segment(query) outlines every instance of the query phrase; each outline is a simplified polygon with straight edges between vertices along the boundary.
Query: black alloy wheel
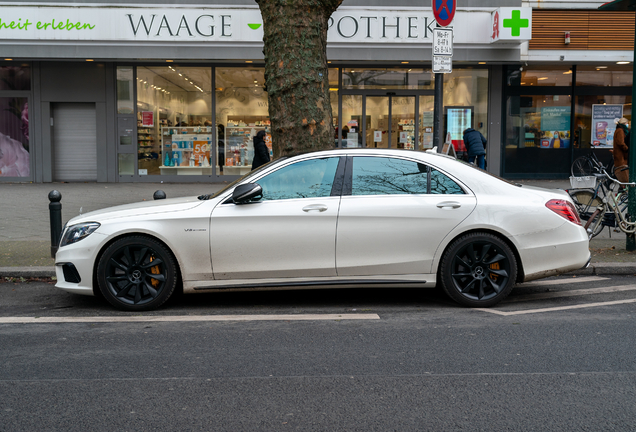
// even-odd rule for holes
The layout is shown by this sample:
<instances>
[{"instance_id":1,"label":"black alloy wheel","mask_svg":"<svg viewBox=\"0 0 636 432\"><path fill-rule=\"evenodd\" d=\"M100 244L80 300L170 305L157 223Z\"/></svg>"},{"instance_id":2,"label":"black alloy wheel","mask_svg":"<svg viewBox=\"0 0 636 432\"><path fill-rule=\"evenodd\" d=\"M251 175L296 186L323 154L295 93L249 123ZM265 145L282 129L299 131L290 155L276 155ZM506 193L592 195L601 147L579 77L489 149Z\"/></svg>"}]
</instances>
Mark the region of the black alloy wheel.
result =
<instances>
[{"instance_id":1,"label":"black alloy wheel","mask_svg":"<svg viewBox=\"0 0 636 432\"><path fill-rule=\"evenodd\" d=\"M174 258L167 248L157 241L147 237L135 236L120 239L116 241L107 248L101 257L97 269L97 277L99 289L109 303L120 310L133 311L146 311L156 309L168 300L175 290L177 283L177 269Z\"/></svg>"},{"instance_id":2,"label":"black alloy wheel","mask_svg":"<svg viewBox=\"0 0 636 432\"><path fill-rule=\"evenodd\" d=\"M488 233L471 233L463 236L454 241L448 248L443 257L440 266L440 273L442 286L447 295L462 305L472 307L487 307L495 305L508 296L514 285L517 275L517 264L515 256L510 247L496 236Z\"/></svg>"}]
</instances>

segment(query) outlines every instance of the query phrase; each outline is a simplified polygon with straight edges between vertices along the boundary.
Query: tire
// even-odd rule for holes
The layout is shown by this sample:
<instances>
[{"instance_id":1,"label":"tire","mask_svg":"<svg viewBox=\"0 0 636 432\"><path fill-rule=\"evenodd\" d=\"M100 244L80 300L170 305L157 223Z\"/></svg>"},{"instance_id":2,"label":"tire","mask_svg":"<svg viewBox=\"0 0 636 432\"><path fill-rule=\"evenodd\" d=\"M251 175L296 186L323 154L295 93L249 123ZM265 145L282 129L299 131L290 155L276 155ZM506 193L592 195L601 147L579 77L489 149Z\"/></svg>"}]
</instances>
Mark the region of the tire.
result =
<instances>
[{"instance_id":1,"label":"tire","mask_svg":"<svg viewBox=\"0 0 636 432\"><path fill-rule=\"evenodd\" d=\"M588 157L584 156L580 156L574 160L571 166L571 172L572 176L576 177L591 176L594 172L592 163Z\"/></svg>"},{"instance_id":2,"label":"tire","mask_svg":"<svg viewBox=\"0 0 636 432\"><path fill-rule=\"evenodd\" d=\"M584 226L588 234L588 239L592 239L602 232L604 227L603 223L603 219L605 215L605 211L597 209L592 214Z\"/></svg>"},{"instance_id":3,"label":"tire","mask_svg":"<svg viewBox=\"0 0 636 432\"><path fill-rule=\"evenodd\" d=\"M595 193L593 190L583 189L579 189L568 193L572 199L581 219L584 220L588 220L592 214L601 203L602 201Z\"/></svg>"},{"instance_id":4,"label":"tire","mask_svg":"<svg viewBox=\"0 0 636 432\"><path fill-rule=\"evenodd\" d=\"M440 277L443 289L449 297L464 306L473 307L488 307L493 306L501 301L509 295L515 283L517 275L517 263L514 253L506 243L494 235L486 233L471 233L463 236L452 242L445 252L440 264Z\"/></svg>"},{"instance_id":5,"label":"tire","mask_svg":"<svg viewBox=\"0 0 636 432\"><path fill-rule=\"evenodd\" d=\"M97 268L97 279L99 290L107 301L116 308L125 311L148 311L156 309L166 302L174 292L178 281L178 273L175 260L169 250L156 240L147 237L137 236L132 236L120 239L111 244L104 252L99 260Z\"/></svg>"}]
</instances>

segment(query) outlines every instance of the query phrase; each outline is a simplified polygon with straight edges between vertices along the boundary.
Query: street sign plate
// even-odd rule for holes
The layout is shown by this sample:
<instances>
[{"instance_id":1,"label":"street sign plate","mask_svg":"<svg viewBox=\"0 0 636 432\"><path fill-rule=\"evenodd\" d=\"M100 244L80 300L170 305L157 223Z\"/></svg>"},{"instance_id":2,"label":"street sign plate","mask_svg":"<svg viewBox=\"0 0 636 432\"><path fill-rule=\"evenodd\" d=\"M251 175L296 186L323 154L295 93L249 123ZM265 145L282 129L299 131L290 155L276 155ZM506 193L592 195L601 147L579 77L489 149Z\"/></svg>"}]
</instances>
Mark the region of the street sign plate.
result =
<instances>
[{"instance_id":1,"label":"street sign plate","mask_svg":"<svg viewBox=\"0 0 636 432\"><path fill-rule=\"evenodd\" d=\"M441 56L437 55L433 57L433 73L452 73L452 57L448 56Z\"/></svg>"},{"instance_id":2,"label":"street sign plate","mask_svg":"<svg viewBox=\"0 0 636 432\"><path fill-rule=\"evenodd\" d=\"M453 32L452 28L433 28L433 55L453 56Z\"/></svg>"}]
</instances>

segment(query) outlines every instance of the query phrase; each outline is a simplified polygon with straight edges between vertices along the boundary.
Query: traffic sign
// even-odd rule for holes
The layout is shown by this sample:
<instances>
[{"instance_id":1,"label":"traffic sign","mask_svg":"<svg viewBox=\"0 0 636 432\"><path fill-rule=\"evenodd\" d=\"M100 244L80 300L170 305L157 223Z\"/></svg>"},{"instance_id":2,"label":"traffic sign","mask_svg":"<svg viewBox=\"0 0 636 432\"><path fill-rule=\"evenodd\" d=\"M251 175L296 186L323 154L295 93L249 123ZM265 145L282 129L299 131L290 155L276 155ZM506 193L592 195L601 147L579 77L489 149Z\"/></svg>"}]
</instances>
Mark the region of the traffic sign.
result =
<instances>
[{"instance_id":1,"label":"traffic sign","mask_svg":"<svg viewBox=\"0 0 636 432\"><path fill-rule=\"evenodd\" d=\"M433 56L433 73L452 73L452 57L448 56Z\"/></svg>"},{"instance_id":2,"label":"traffic sign","mask_svg":"<svg viewBox=\"0 0 636 432\"><path fill-rule=\"evenodd\" d=\"M456 8L456 0L432 0L432 7L435 19L438 24L443 27L450 25L453 20L455 14Z\"/></svg>"},{"instance_id":3,"label":"traffic sign","mask_svg":"<svg viewBox=\"0 0 636 432\"><path fill-rule=\"evenodd\" d=\"M433 55L453 56L453 28L433 28Z\"/></svg>"}]
</instances>

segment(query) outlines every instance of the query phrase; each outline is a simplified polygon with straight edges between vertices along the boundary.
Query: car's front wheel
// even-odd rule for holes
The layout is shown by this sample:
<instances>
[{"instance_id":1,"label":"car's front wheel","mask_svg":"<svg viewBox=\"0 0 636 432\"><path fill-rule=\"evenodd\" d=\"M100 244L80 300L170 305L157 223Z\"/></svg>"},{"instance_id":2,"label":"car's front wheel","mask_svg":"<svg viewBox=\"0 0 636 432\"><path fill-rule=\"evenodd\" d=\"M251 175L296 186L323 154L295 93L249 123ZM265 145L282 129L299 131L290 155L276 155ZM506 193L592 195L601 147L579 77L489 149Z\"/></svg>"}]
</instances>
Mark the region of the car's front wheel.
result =
<instances>
[{"instance_id":1,"label":"car's front wheel","mask_svg":"<svg viewBox=\"0 0 636 432\"><path fill-rule=\"evenodd\" d=\"M167 248L156 240L147 237L137 236L133 236L120 239L111 244L103 253L98 263L97 270L97 280L99 289L107 301L115 307L121 310L132 311L146 311L156 309L168 300L175 290L177 283L177 268L174 258Z\"/></svg>"},{"instance_id":2,"label":"car's front wheel","mask_svg":"<svg viewBox=\"0 0 636 432\"><path fill-rule=\"evenodd\" d=\"M440 276L443 288L447 295L462 305L472 307L489 307L495 305L508 296L514 285L517 275L517 264L515 256L510 247L498 237L488 233L469 233L457 239L447 248L440 265Z\"/></svg>"}]
</instances>

